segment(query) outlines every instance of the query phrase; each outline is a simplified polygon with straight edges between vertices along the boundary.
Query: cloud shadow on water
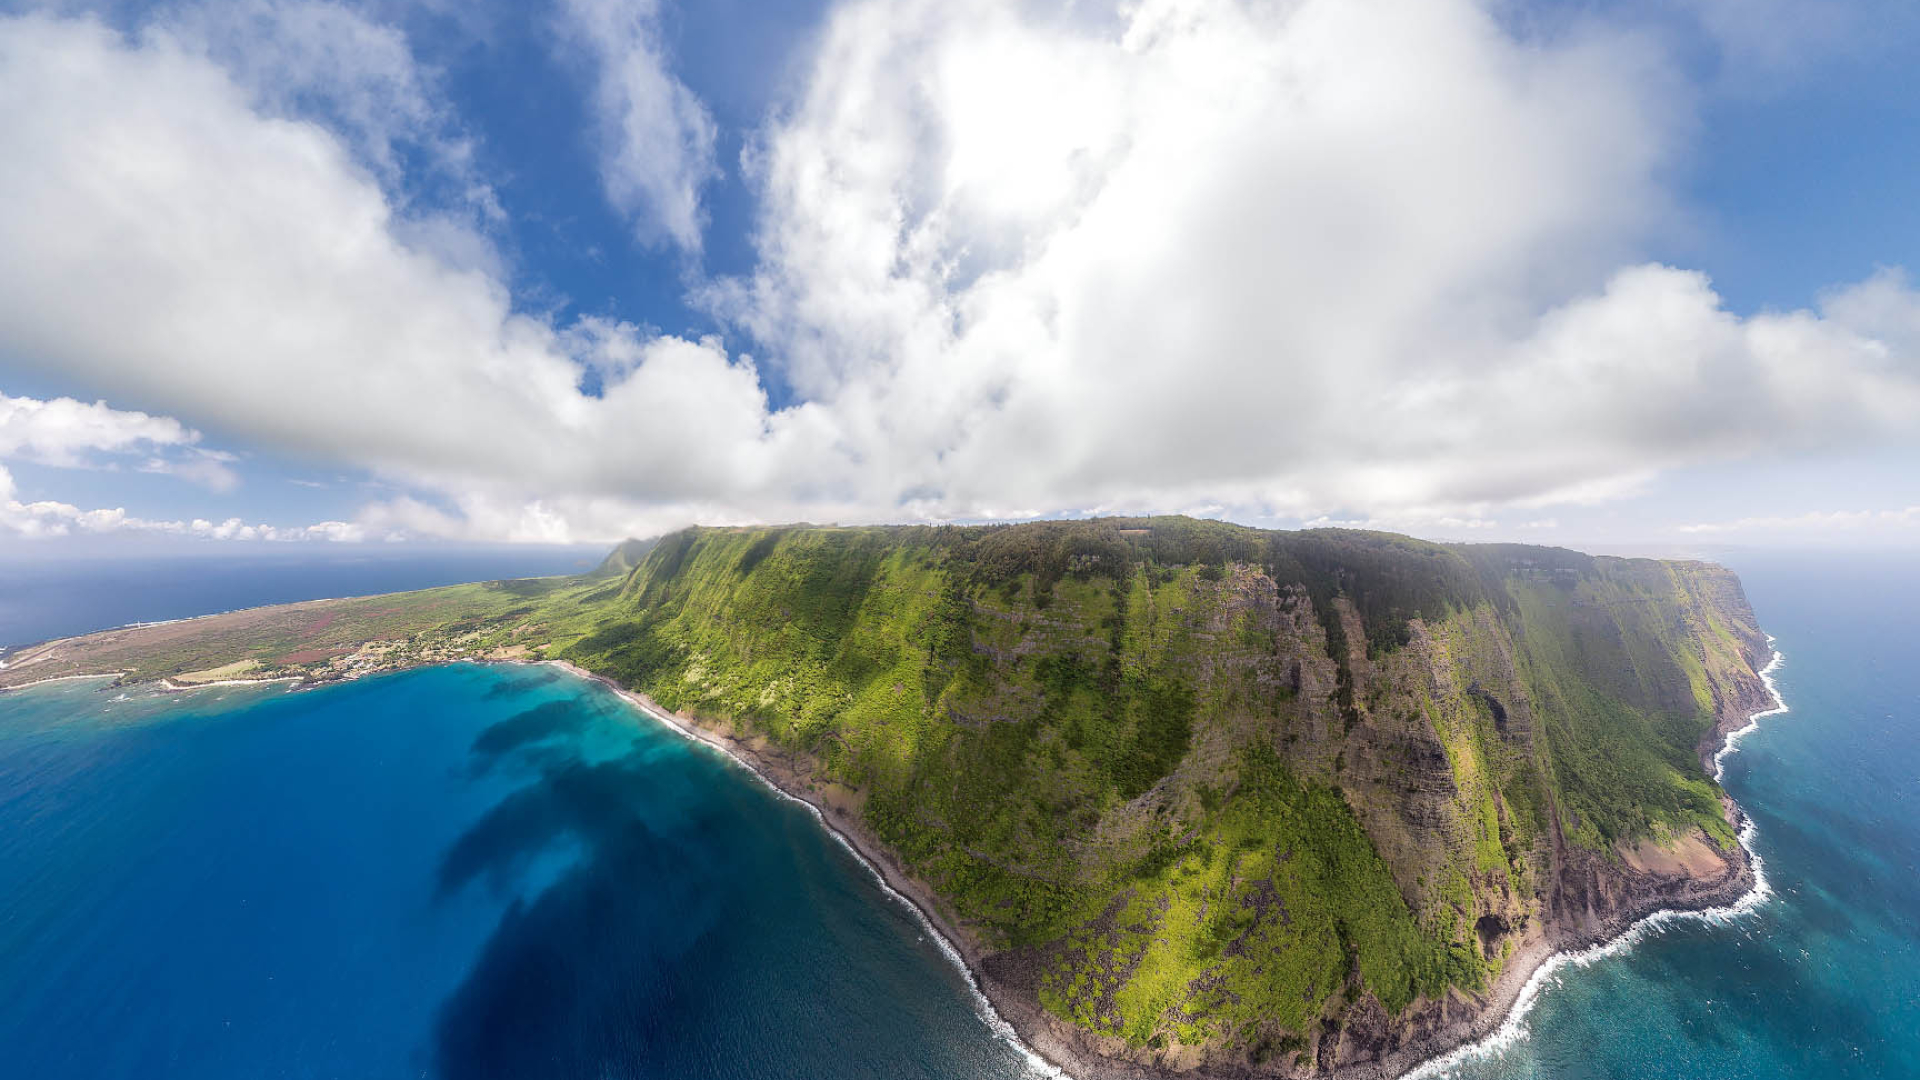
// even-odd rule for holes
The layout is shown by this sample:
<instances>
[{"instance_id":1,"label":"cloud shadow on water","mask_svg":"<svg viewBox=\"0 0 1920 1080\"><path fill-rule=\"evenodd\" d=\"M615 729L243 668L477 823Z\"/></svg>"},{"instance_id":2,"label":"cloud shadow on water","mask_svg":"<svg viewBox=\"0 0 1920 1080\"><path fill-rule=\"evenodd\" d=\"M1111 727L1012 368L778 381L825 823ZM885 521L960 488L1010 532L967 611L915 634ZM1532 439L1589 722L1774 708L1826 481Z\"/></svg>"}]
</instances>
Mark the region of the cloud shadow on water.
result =
<instances>
[{"instance_id":1,"label":"cloud shadow on water","mask_svg":"<svg viewBox=\"0 0 1920 1080\"><path fill-rule=\"evenodd\" d=\"M511 903L462 985L442 1004L433 1035L435 1073L450 1080L485 1078L599 1078L649 1075L656 1039L680 1036L693 1021L684 1015L702 964L689 959L689 951L714 946L726 896L737 893L724 852L713 844L716 825L696 809L689 820L684 799L664 816L657 806L662 779L638 749L623 758L590 764L576 758L543 769L538 780L507 797L473 825L443 855L436 888L443 899L485 878L501 889L511 888L535 859L552 850L578 851L579 857L537 895ZM502 735L492 743L517 746L519 740ZM515 732L533 731L539 725L528 719Z\"/></svg>"},{"instance_id":2,"label":"cloud shadow on water","mask_svg":"<svg viewBox=\"0 0 1920 1080\"><path fill-rule=\"evenodd\" d=\"M544 703L487 726L475 738L470 748L469 776L485 775L504 757L515 751L560 739L578 736L585 731L591 716L578 700L564 699Z\"/></svg>"}]
</instances>

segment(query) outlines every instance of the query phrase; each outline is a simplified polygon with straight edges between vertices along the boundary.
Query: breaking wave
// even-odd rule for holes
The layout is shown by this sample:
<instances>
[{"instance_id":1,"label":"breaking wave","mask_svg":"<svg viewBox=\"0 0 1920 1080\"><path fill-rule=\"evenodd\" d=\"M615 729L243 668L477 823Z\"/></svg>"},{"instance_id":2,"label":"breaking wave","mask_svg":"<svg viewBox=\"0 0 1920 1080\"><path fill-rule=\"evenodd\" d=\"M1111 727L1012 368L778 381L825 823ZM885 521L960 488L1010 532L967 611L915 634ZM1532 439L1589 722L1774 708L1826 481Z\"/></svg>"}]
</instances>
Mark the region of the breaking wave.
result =
<instances>
[{"instance_id":1,"label":"breaking wave","mask_svg":"<svg viewBox=\"0 0 1920 1080\"><path fill-rule=\"evenodd\" d=\"M1758 909L1773 895L1761 856L1755 851L1756 827L1751 818L1744 818L1737 839L1748 855L1754 875L1754 886L1732 903L1696 910L1663 909L1642 917L1617 937L1584 949L1557 953L1539 966L1524 984L1500 1026L1489 1035L1420 1064L1403 1075L1402 1080L1440 1080L1470 1061L1498 1056L1527 1036L1526 1018L1545 991L1559 984L1561 975L1568 968L1585 968L1605 958L1626 952L1646 938L1681 922L1694 921L1717 926L1741 919ZM1777 687L1774 675L1784 661L1784 655L1775 649L1768 664L1758 673L1776 706L1750 715L1748 724L1728 734L1713 758L1715 780L1723 778L1725 758L1739 749L1739 743L1759 726L1761 720L1791 711Z\"/></svg>"}]
</instances>

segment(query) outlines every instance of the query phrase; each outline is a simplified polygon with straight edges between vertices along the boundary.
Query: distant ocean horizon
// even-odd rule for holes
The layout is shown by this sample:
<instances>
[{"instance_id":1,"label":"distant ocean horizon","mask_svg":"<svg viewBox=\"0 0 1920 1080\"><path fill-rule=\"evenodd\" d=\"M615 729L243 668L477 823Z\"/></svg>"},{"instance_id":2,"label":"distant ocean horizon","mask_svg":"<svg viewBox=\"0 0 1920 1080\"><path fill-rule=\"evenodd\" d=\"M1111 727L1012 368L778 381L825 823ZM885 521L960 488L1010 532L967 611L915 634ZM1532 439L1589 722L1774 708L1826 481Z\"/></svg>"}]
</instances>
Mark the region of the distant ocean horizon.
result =
<instances>
[{"instance_id":1,"label":"distant ocean horizon","mask_svg":"<svg viewBox=\"0 0 1920 1080\"><path fill-rule=\"evenodd\" d=\"M579 573L597 566L611 546L519 545L394 551L376 547L303 547L283 552L221 552L154 556L94 555L59 558L20 548L0 554L0 652L27 644L132 624L193 617L250 607L323 598L379 594L483 580Z\"/></svg>"},{"instance_id":2,"label":"distant ocean horizon","mask_svg":"<svg viewBox=\"0 0 1920 1080\"><path fill-rule=\"evenodd\" d=\"M780 800L731 763L640 716L605 689L546 668L451 665L305 692L239 687L168 696L68 682L0 696L0 1045L19 1076L248 1078L269 1075L603 1078L614 1077L1027 1078L1032 1067L989 1029L962 980L916 920L800 808ZM1920 635L1920 559L1731 558L1786 662L1777 679L1792 712L1765 720L1725 761L1727 787L1753 820L1773 893L1747 915L1717 924L1672 920L1593 964L1557 969L1514 1039L1440 1073L1469 1080L1740 1077L1920 1077Z\"/></svg>"}]
</instances>

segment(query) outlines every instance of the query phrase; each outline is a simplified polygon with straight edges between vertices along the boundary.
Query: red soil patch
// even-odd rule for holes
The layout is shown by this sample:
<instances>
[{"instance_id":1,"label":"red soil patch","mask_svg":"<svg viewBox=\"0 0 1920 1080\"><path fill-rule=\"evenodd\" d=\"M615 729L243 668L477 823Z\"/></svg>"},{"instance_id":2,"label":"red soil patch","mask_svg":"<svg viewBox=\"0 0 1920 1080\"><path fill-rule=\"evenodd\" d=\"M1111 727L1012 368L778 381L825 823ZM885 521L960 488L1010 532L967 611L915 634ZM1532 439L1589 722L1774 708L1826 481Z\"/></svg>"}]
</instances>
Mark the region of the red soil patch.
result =
<instances>
[{"instance_id":1,"label":"red soil patch","mask_svg":"<svg viewBox=\"0 0 1920 1080\"><path fill-rule=\"evenodd\" d=\"M330 611L322 615L303 632L302 636L307 637L315 636L332 624L338 617L338 613Z\"/></svg>"}]
</instances>

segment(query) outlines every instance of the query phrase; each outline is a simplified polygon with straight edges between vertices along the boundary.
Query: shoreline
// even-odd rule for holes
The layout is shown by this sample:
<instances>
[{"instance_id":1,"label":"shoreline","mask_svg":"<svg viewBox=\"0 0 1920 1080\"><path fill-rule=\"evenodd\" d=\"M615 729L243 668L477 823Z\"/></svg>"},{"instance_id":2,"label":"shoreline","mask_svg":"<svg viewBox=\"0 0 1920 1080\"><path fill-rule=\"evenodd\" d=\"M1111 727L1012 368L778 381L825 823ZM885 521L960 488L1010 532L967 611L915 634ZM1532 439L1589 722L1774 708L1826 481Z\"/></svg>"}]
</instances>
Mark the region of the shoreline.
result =
<instances>
[{"instance_id":1,"label":"shoreline","mask_svg":"<svg viewBox=\"0 0 1920 1080\"><path fill-rule=\"evenodd\" d=\"M779 782L757 752L734 738L708 729L659 705L647 696L564 660L504 661L508 663L553 667L608 689L640 713L686 739L711 748L735 763L778 797L804 806L824 829L868 871L889 897L907 907L929 934L941 953L957 969L973 998L977 1013L992 1033L1024 1057L1030 1069L1042 1076L1073 1080L1074 1076L1027 1042L988 993L979 970L980 961L962 935L939 914L924 886L912 880L879 844L851 823L835 823L833 809Z\"/></svg>"},{"instance_id":2,"label":"shoreline","mask_svg":"<svg viewBox=\"0 0 1920 1080\"><path fill-rule=\"evenodd\" d=\"M809 796L794 775L791 790L775 776L772 763L737 738L706 728L695 718L674 713L641 694L563 660L505 661L554 667L607 688L643 714L686 738L719 751L779 796L801 804L870 872L890 897L906 905L931 934L943 954L959 969L982 1019L995 1036L1015 1048L1040 1074L1070 1080L1102 1080L1110 1076L1178 1076L1133 1062L1087 1059L1057 1038L1036 1038L1037 1033L1051 1036L1050 1026L1022 1002L1003 1000L985 974L983 959L966 939L939 914L925 888L910 878L885 849L851 822L836 822L832 808ZM1751 875L1736 873L1726 887L1699 897L1700 906L1662 906L1627 918L1622 927L1571 945L1535 941L1516 953L1489 995L1489 1006L1468 1023L1469 1036L1448 1048L1418 1052L1408 1061L1385 1060L1337 1067L1326 1075L1333 1080L1437 1080L1459 1064L1504 1050L1525 1035L1524 1021L1559 973L1568 966L1581 968L1626 951L1662 927L1687 919L1718 925L1752 913L1772 895L1761 857L1752 849L1758 827L1742 813L1737 837ZM1746 724L1726 734L1714 757L1716 781L1724 772L1724 759L1763 719L1790 711L1772 677L1785 660L1775 649L1768 663L1756 673L1775 705L1748 715ZM1039 1030L1025 1032L1008 1015L1015 1014Z\"/></svg>"},{"instance_id":3,"label":"shoreline","mask_svg":"<svg viewBox=\"0 0 1920 1080\"><path fill-rule=\"evenodd\" d=\"M157 680L160 687L167 692L180 693L207 688L230 686L265 685L277 683L303 683L309 681L300 676L287 675L255 679L224 679L182 684L178 684L167 678ZM311 686L316 687L333 684L328 682L314 682Z\"/></svg>"},{"instance_id":4,"label":"shoreline","mask_svg":"<svg viewBox=\"0 0 1920 1080\"><path fill-rule=\"evenodd\" d=\"M987 978L983 955L941 914L929 889L911 877L885 847L836 807L809 791L812 778L790 762L771 757L731 734L666 709L647 696L564 660L466 658L403 665L329 680L286 676L179 685L163 678L148 684L166 693L184 693L211 687L292 683L295 693L379 675L457 663L552 667L609 690L637 712L682 737L719 752L781 798L800 804L869 872L887 895L908 908L959 972L988 1031L1019 1053L1034 1073L1062 1080L1177 1077L1181 1074L1122 1059L1090 1058L1070 1041L1056 1034L1047 1016L1025 1002L1011 999ZM1751 874L1735 873L1724 886L1696 898L1698 906L1661 906L1623 920L1619 928L1556 945L1539 938L1518 950L1488 993L1485 1006L1470 1020L1441 1023L1380 1060L1340 1066L1323 1075L1330 1080L1437 1080L1462 1063L1504 1051L1526 1034L1524 1020L1565 967L1583 967L1625 951L1659 929L1685 919L1718 925L1750 914L1772 895L1761 857L1752 849L1758 827L1727 797L1740 820L1737 838ZM1775 704L1749 715L1745 724L1724 734L1722 746L1711 756L1716 781L1724 775L1724 760L1765 718L1790 712L1772 676L1785 660L1775 649L1768 663L1756 673ZM123 677L124 671L58 676L0 689L0 693L53 682ZM1464 1025L1465 1038L1443 1037Z\"/></svg>"},{"instance_id":5,"label":"shoreline","mask_svg":"<svg viewBox=\"0 0 1920 1080\"><path fill-rule=\"evenodd\" d=\"M0 693L13 692L51 683L92 679L120 678L127 674L126 672L101 672L103 673L79 674L49 677L9 686L0 687Z\"/></svg>"},{"instance_id":6,"label":"shoreline","mask_svg":"<svg viewBox=\"0 0 1920 1080\"><path fill-rule=\"evenodd\" d=\"M1568 967L1583 968L1608 957L1624 953L1650 935L1671 924L1688 920L1719 926L1754 912L1773 894L1765 875L1763 858L1753 849L1758 826L1742 812L1736 839L1748 860L1753 882L1726 901L1695 908L1662 907L1632 919L1624 929L1601 940L1571 948L1556 948L1538 962L1502 1010L1489 1010L1486 1016L1499 1019L1475 1038L1394 1074L1400 1080L1436 1080L1463 1063L1503 1052L1526 1035L1525 1020L1559 972ZM1775 648L1768 663L1757 674L1775 705L1749 715L1747 723L1725 735L1722 747L1713 755L1716 783L1724 774L1724 756L1737 751L1739 741L1758 728L1761 720L1790 711L1772 675L1784 662L1785 656Z\"/></svg>"},{"instance_id":7,"label":"shoreline","mask_svg":"<svg viewBox=\"0 0 1920 1080\"><path fill-rule=\"evenodd\" d=\"M352 680L312 680L298 675L283 675L254 679L223 679L197 683L179 684L165 677L143 683L137 682L128 685L175 694L216 687L267 685L279 683L296 683L295 689L315 689ZM0 694L12 693L51 683L96 679L120 679L128 672L102 672L98 673L55 676L9 686L0 686ZM392 674L409 668L394 668ZM430 664L421 664L415 668L434 666Z\"/></svg>"}]
</instances>

